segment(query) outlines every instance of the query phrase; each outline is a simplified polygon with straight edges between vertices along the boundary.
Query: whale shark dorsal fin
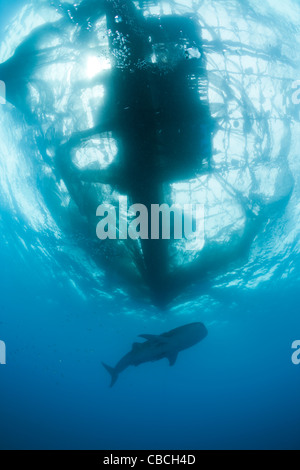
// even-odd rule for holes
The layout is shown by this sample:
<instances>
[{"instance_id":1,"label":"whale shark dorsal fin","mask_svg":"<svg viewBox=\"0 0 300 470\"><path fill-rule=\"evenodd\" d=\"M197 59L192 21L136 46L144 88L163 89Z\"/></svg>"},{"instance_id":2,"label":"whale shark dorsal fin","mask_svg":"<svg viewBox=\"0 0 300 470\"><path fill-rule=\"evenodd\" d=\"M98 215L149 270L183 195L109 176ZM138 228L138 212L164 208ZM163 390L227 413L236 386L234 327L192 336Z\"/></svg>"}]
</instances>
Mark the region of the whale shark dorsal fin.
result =
<instances>
[{"instance_id":1,"label":"whale shark dorsal fin","mask_svg":"<svg viewBox=\"0 0 300 470\"><path fill-rule=\"evenodd\" d=\"M167 357L169 361L169 365L172 366L174 365L177 359L178 353L176 352L174 353L167 356Z\"/></svg>"},{"instance_id":2,"label":"whale shark dorsal fin","mask_svg":"<svg viewBox=\"0 0 300 470\"><path fill-rule=\"evenodd\" d=\"M158 340L160 337L160 335L146 334L142 334L138 336L140 337L150 341L151 340Z\"/></svg>"}]
</instances>

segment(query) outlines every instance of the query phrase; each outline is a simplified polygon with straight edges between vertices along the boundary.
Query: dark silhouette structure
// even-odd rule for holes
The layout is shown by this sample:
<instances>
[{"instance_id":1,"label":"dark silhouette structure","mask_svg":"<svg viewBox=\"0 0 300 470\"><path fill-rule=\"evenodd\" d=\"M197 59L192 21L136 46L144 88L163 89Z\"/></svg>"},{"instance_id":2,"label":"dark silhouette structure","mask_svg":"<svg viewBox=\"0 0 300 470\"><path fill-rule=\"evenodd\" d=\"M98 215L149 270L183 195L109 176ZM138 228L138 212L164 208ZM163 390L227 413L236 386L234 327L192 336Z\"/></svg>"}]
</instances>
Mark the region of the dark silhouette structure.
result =
<instances>
[{"instance_id":1,"label":"dark silhouette structure","mask_svg":"<svg viewBox=\"0 0 300 470\"><path fill-rule=\"evenodd\" d=\"M56 52L59 45L41 49L40 44L45 37L63 37L66 24L75 24L80 27L79 42L83 51L87 33L93 23L102 15L106 15L112 69L101 75L101 83L105 82L106 89L104 110L98 117L95 127L74 134L67 139L60 135L55 135L52 142L56 149L55 170L58 178L62 178L74 203L87 222L84 234L96 241L96 208L100 203L97 185L108 185L121 194L126 194L132 203L142 204L150 209L151 204L161 204L169 201L171 183L192 179L203 173L211 171L212 139L214 123L210 115L206 66L199 25L193 18L174 15L158 17L147 17L129 0L109 0L103 1L85 0L77 7L58 2L57 7L63 14L62 19L52 24L47 24L35 29L23 42L8 61L0 65L0 78L7 83L7 99L22 110L30 123L37 123L34 114L26 109L26 90L35 71L46 64L65 60L64 53L57 58ZM195 254L193 261L187 265L174 269L170 257L168 240L141 240L139 244L129 241L119 247L118 256L113 256L116 247L109 242L93 251L93 256L101 267L114 267L117 261L120 275L139 290L148 295L157 306L164 307L188 285L223 267L246 252L256 233L258 219L249 209L246 215L247 220L244 232L228 246L211 243ZM117 143L118 153L113 162L104 170L96 165L80 171L72 159L73 150L83 145L91 138L98 136L110 131ZM66 48L70 47L70 55L76 58L79 53L66 44ZM140 2L141 7L148 2ZM47 93L45 86L41 92Z\"/></svg>"}]
</instances>

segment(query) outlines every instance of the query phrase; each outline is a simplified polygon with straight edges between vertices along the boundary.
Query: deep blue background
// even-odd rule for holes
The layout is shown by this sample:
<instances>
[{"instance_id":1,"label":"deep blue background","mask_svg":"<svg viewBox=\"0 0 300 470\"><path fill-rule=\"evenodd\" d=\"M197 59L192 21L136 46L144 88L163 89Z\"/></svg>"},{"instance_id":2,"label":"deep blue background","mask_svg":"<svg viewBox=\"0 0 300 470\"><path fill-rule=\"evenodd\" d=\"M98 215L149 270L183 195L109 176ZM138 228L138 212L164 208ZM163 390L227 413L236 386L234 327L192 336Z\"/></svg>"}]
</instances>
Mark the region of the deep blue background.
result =
<instances>
[{"instance_id":1,"label":"deep blue background","mask_svg":"<svg viewBox=\"0 0 300 470\"><path fill-rule=\"evenodd\" d=\"M215 323L209 326L209 335L203 343L180 354L176 365L170 369L166 360L129 369L122 375L113 389L108 388L109 377L100 364L101 360L114 364L128 349L136 334L146 331L160 332L184 322L185 318L168 317L164 320L139 319L134 316L121 317L117 312L96 309L92 302L79 301L73 290L50 281L45 285L45 266L34 265L29 271L13 254L7 250L1 253L1 337L7 342L7 365L0 368L1 391L0 409L1 417L0 448L57 448L144 449L283 448L299 448L299 402L300 366L294 366L291 361L291 342L300 338L299 293L290 289L258 291L235 297L235 305L230 307L225 295L222 309L214 311ZM197 319L203 318L200 311Z\"/></svg>"}]
</instances>

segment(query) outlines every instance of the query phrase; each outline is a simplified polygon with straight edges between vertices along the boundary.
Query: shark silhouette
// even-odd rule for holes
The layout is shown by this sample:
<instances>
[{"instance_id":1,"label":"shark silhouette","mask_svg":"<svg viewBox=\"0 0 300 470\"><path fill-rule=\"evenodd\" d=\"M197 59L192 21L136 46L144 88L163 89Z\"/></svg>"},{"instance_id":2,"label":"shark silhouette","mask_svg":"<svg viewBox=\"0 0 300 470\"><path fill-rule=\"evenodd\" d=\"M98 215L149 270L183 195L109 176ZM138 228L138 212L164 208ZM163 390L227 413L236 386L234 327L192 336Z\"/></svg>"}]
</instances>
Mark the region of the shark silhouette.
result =
<instances>
[{"instance_id":1,"label":"shark silhouette","mask_svg":"<svg viewBox=\"0 0 300 470\"><path fill-rule=\"evenodd\" d=\"M131 351L124 356L117 364L114 368L102 363L111 376L111 387L114 385L120 373L130 366L137 366L146 362L153 362L165 358L169 360L170 367L174 365L176 361L178 353L193 346L202 340L207 336L207 330L203 323L196 322L173 329L160 335L143 334L138 335L146 340L144 343L133 343Z\"/></svg>"}]
</instances>

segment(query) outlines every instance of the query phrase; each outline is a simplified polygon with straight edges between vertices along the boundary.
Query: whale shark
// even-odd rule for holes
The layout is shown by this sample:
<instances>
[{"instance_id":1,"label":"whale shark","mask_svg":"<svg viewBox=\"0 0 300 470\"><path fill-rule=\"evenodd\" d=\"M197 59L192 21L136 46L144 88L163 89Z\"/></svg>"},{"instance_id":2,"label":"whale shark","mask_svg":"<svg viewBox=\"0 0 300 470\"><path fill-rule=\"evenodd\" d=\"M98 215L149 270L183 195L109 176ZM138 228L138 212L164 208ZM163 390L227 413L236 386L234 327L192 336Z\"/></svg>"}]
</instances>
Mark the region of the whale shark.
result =
<instances>
[{"instance_id":1,"label":"whale shark","mask_svg":"<svg viewBox=\"0 0 300 470\"><path fill-rule=\"evenodd\" d=\"M111 388L116 382L120 373L130 366L137 366L143 363L157 361L164 358L168 359L170 366L174 365L177 359L178 353L195 345L204 339L208 333L204 324L200 322L196 322L181 326L159 335L147 334L141 334L140 337L146 340L145 342L134 342L131 351L124 356L116 365L114 368L102 363L104 367L111 376Z\"/></svg>"}]
</instances>

